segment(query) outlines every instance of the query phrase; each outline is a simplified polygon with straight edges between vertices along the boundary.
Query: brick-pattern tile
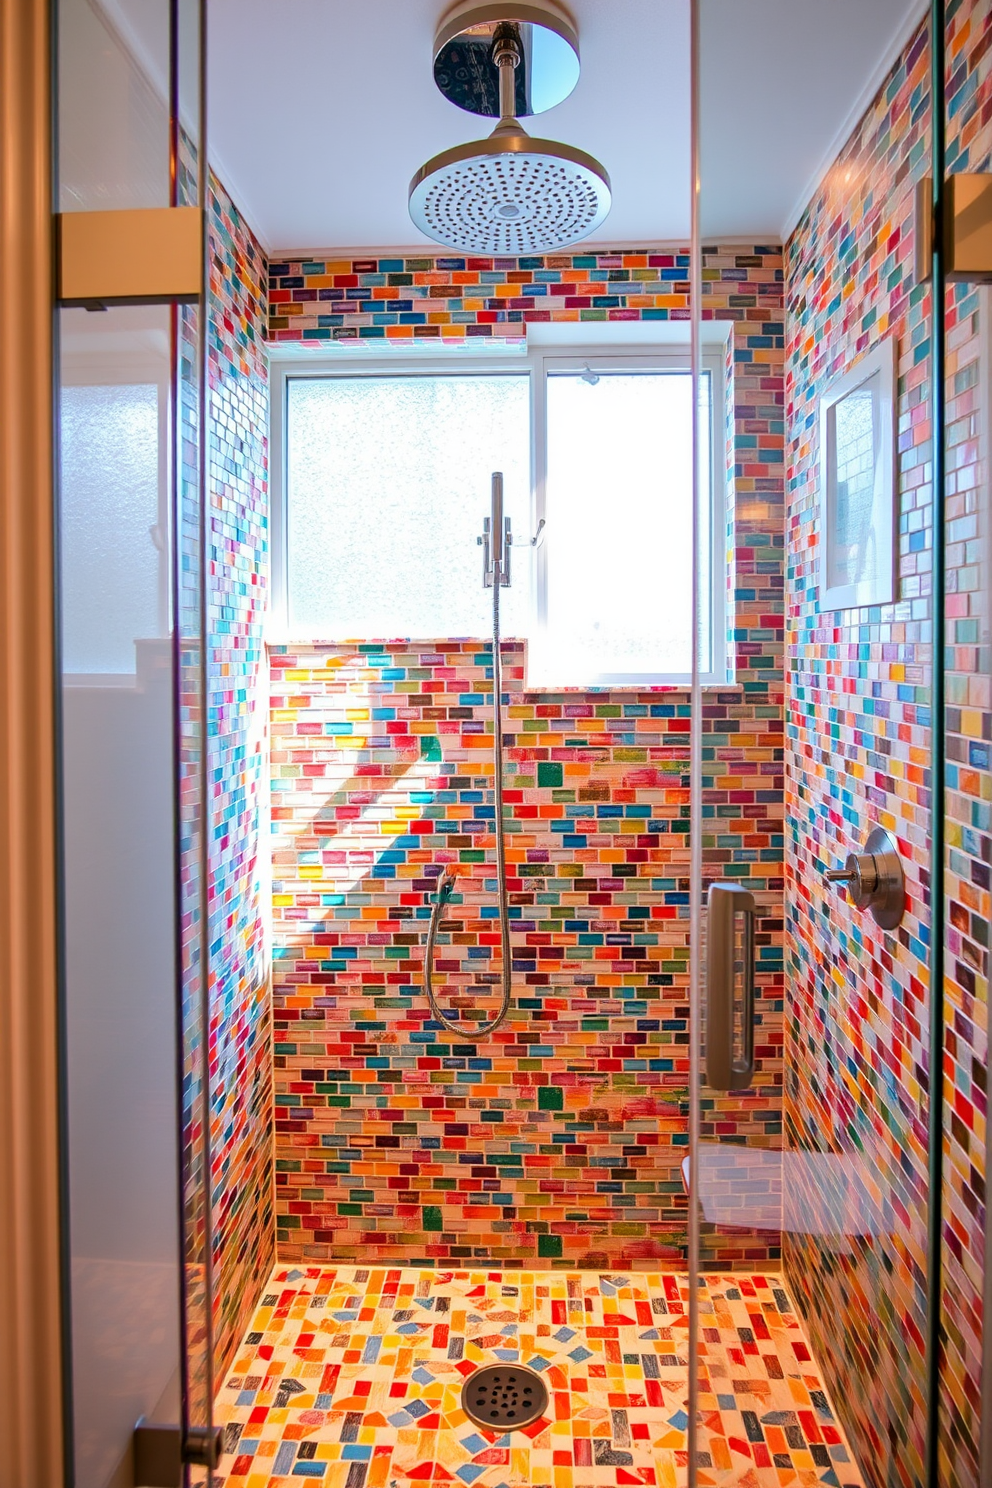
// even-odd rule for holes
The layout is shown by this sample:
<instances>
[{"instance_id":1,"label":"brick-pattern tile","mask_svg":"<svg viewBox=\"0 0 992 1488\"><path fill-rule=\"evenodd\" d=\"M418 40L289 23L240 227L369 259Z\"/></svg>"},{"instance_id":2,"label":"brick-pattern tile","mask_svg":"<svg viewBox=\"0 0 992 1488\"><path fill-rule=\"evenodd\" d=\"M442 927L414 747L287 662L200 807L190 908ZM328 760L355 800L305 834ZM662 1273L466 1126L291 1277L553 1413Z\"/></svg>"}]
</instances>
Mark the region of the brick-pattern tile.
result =
<instances>
[{"instance_id":1,"label":"brick-pattern tile","mask_svg":"<svg viewBox=\"0 0 992 1488\"><path fill-rule=\"evenodd\" d=\"M272 342L329 343L340 341L461 341L480 338L520 340L530 323L688 320L689 252L669 249L649 252L580 253L521 258L420 257L331 260L272 260L269 264L269 337ZM707 310L751 332L741 349L759 354L742 356L740 365L780 369L780 338L781 307L781 250L777 247L749 247L744 251L723 248L706 251Z\"/></svg>"},{"instance_id":2,"label":"brick-pattern tile","mask_svg":"<svg viewBox=\"0 0 992 1488\"><path fill-rule=\"evenodd\" d=\"M985 1249L987 1130L989 926L992 919L989 878L992 873L992 661L988 641L992 579L986 540L989 518L991 365L982 337L988 338L989 299L972 286L956 285L949 295L947 313L947 464L946 511L948 523L945 735L948 763L944 801L947 833L944 1089L945 1121L943 1342L941 1443L945 1481L953 1488L970 1488L979 1481L978 1445L981 1413L982 1281L989 1258ZM950 8L948 35L948 170L984 172L992 169L992 10L971 0Z\"/></svg>"},{"instance_id":3,"label":"brick-pattern tile","mask_svg":"<svg viewBox=\"0 0 992 1488\"><path fill-rule=\"evenodd\" d=\"M930 502L929 354L932 319L928 292L912 287L912 189L927 167L929 63L925 32L920 30L831 170L787 247L788 572L787 629L787 902L786 1127L790 1146L861 1154L892 1217L884 1236L852 1239L841 1256L829 1237L788 1235L784 1247L786 1274L808 1323L814 1350L872 1484L913 1480L922 1473L927 1195L926 1144L927 997L928 725ZM899 603L880 609L823 614L818 605L818 398L830 379L877 339L892 335L898 346ZM897 932L884 933L821 876L856 846L875 821L897 836L907 876L908 910Z\"/></svg>"},{"instance_id":4,"label":"brick-pattern tile","mask_svg":"<svg viewBox=\"0 0 992 1488\"><path fill-rule=\"evenodd\" d=\"M428 652L419 644L272 648L275 963L279 1253L323 1259L368 1255L438 1261L460 1256L579 1265L676 1261L684 1254L685 1202L678 1169L687 1141L687 705L677 698L523 694L521 645L506 644L506 793L515 998L511 1017L492 1038L465 1047L430 1021L422 985L424 936L439 873L454 864L459 890L443 923L436 970L448 991L491 1012L498 951L493 855L491 656L484 643L445 642ZM748 1096L721 1099L720 1129L775 1145L779 1131L778 821L774 811L773 742L736 693L712 697L707 726L714 814L732 799L723 847L710 838L722 873L745 867L769 908L760 935L759 1077ZM767 1238L728 1236L717 1252L729 1262L767 1253Z\"/></svg>"},{"instance_id":5,"label":"brick-pattern tile","mask_svg":"<svg viewBox=\"0 0 992 1488\"><path fill-rule=\"evenodd\" d=\"M927 1194L929 818L935 806L929 773L931 499L930 352L934 313L929 292L912 288L912 185L929 167L929 57L926 29L920 28L827 177L787 247L788 531L788 762L786 1122L790 1143L863 1155L890 1217L884 1237L854 1241L842 1257L822 1241L790 1235L785 1246L786 1273L809 1322L814 1347L871 1482L914 1481L922 1475ZM989 480L978 414L989 376L978 360L978 305L974 293L958 288L949 296L948 439L948 773L944 800L949 836L945 1072L946 1129L943 1450L948 1483L976 1484L984 1197L988 890L990 868L988 655L979 647L990 574L975 545ZM817 399L830 378L876 340L891 334L898 345L899 604L879 609L825 615L817 610ZM966 2L949 8L949 159L954 170L986 168L992 134L988 6ZM909 910L899 931L887 935L822 883L821 873L859 842L866 825L877 820L897 835L907 871Z\"/></svg>"},{"instance_id":6,"label":"brick-pattern tile","mask_svg":"<svg viewBox=\"0 0 992 1488\"><path fill-rule=\"evenodd\" d=\"M460 1258L517 1264L650 1266L685 1255L685 1201L678 1167L687 1145L688 711L685 694L523 694L521 648L508 644L507 783L516 995L512 1018L485 1044L455 1047L428 1019L422 984L423 941L441 865L458 864L461 892L446 923L438 970L459 991L495 978L490 652L485 642L387 643L372 639L358 646L271 647L278 1241L282 1257L326 1261L368 1257L442 1264ZM748 882L761 901L759 1074L753 1092L710 1102L706 1126L775 1147L781 1141L782 643L782 282L779 250L752 247L707 252L707 314L732 321L733 391L727 421L733 504L731 534L737 688L707 696L706 872ZM365 300L388 288L431 303L429 324L522 329L530 318L688 317L688 255L624 253L513 261L387 260L273 265L272 333L283 339L380 330ZM708 1234L714 1264L757 1265L777 1253L777 1234ZM323 307L346 322L321 326ZM284 306L302 307L284 327Z\"/></svg>"},{"instance_id":7,"label":"brick-pattern tile","mask_svg":"<svg viewBox=\"0 0 992 1488\"><path fill-rule=\"evenodd\" d=\"M215 1255L220 1283L217 1353L221 1366L228 1358L274 1256L270 999L264 945L260 855L267 841L261 813L265 799L267 680L262 634L268 580L267 371L264 342L265 256L222 187L215 181L211 199L210 440L210 551L212 688L209 727L212 778L210 915L216 952L211 964L211 1060L214 1114L214 1199Z\"/></svg>"},{"instance_id":8,"label":"brick-pattern tile","mask_svg":"<svg viewBox=\"0 0 992 1488\"><path fill-rule=\"evenodd\" d=\"M212 1175L216 1369L225 1369L274 1258L270 1004L263 934L260 857L266 837L261 813L266 781L267 682L262 632L267 586L268 542L267 440L268 388L265 336L265 256L220 183L212 178L210 198L210 309L208 329L209 423L208 550L205 567L208 592L210 694L206 734L212 790L207 804L210 865L208 896L211 941L209 1058L212 1099ZM184 558L181 594L183 718L180 757L182 788L182 906L183 918L187 1251L193 1293L201 1297L203 1225L199 1097L202 1041L199 1024L199 777L202 725L199 694L199 516L194 309L182 311L184 357L180 387L183 428L182 541ZM193 1322L190 1347L196 1388L202 1380L202 1322Z\"/></svg>"}]
</instances>

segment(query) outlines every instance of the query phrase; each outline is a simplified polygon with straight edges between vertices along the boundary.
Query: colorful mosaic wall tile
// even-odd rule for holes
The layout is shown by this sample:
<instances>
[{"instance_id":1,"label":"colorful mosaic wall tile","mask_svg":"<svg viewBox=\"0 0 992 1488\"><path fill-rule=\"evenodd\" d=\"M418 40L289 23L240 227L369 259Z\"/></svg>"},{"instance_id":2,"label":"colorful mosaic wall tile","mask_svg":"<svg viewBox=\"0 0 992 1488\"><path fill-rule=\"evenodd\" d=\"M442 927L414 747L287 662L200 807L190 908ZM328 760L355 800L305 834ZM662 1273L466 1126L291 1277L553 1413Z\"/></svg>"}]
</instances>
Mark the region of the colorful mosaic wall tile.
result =
<instances>
[{"instance_id":1,"label":"colorful mosaic wall tile","mask_svg":"<svg viewBox=\"0 0 992 1488\"><path fill-rule=\"evenodd\" d=\"M491 658L484 643L272 648L278 1232L282 1257L326 1261L365 1257L444 1264L458 1258L517 1264L646 1266L684 1256L685 1201L678 1167L687 1142L687 704L675 694L520 695L522 655L511 652L508 769L517 999L515 1014L492 1042L455 1049L427 1019L421 983L424 932L441 864L459 862L462 878L440 970L465 987L492 957ZM734 391L728 429L733 466L737 689L708 697L707 872L748 882L762 904L760 1075L753 1092L712 1104L710 1126L774 1146L780 1141L781 688L782 518L781 260L777 249L719 249L707 254L707 314L733 321ZM489 331L535 319L687 317L686 254L583 255L516 262L433 260L271 265L272 333L283 339L337 331L378 335L375 315L414 316L416 311L368 308L384 288L433 305L426 322ZM746 1233L712 1236L715 1264L759 1264L775 1252L775 1239ZM318 326L319 306L333 303L344 324ZM301 310L282 326L287 303Z\"/></svg>"},{"instance_id":2,"label":"colorful mosaic wall tile","mask_svg":"<svg viewBox=\"0 0 992 1488\"><path fill-rule=\"evenodd\" d=\"M570 1265L675 1263L684 1255L685 1204L679 1169L687 1142L687 706L676 698L524 694L520 644L506 645L506 767L509 879L516 995L512 1017L491 1039L464 1046L431 1022L422 987L423 943L441 866L456 865L459 890L444 921L437 967L447 986L491 1005L496 935L492 821L491 655L482 642L271 648L272 715L279 1254L324 1259L374 1255L445 1263L457 1257ZM778 819L761 794L772 779L748 753L772 760L774 740L737 693L712 695L707 707L710 809L734 801L723 840L707 837L714 870L750 878L768 912L761 931L760 1073L753 1091L710 1112L710 1123L767 1145L780 1131L778 889ZM767 1254L767 1237L720 1236L718 1253L728 1264Z\"/></svg>"},{"instance_id":3,"label":"colorful mosaic wall tile","mask_svg":"<svg viewBox=\"0 0 992 1488\"><path fill-rule=\"evenodd\" d=\"M789 1235L784 1247L787 1278L809 1324L813 1347L871 1485L921 1482L925 1400L924 1354L927 1198L926 1131L929 780L926 773L928 740L929 393L930 303L925 291L912 288L912 193L914 180L928 169L928 52L922 31L903 56L815 198L787 247L788 571L787 595L788 755L786 1122L789 1144L859 1159L885 1217L881 1233L852 1238L841 1248L829 1237ZM898 346L899 603L879 610L824 613L818 608L817 398L830 379L878 339L892 335ZM897 837L907 877L908 911L898 931L885 933L822 879L878 821Z\"/></svg>"},{"instance_id":4,"label":"colorful mosaic wall tile","mask_svg":"<svg viewBox=\"0 0 992 1488\"><path fill-rule=\"evenodd\" d=\"M222 1391L217 1413L227 1433L220 1475L229 1488L257 1488L311 1478L331 1488L401 1488L421 1482L483 1488L532 1485L536 1488L676 1488L687 1480L687 1278L659 1272L640 1275L312 1267L276 1270ZM701 1297L699 1478L701 1488L861 1487L862 1481L814 1364L799 1320L779 1276L708 1275ZM520 1362L539 1372L549 1389L549 1409L532 1427L504 1434L476 1426L460 1407L463 1381L483 1364Z\"/></svg>"},{"instance_id":5,"label":"colorful mosaic wall tile","mask_svg":"<svg viewBox=\"0 0 992 1488\"><path fill-rule=\"evenodd\" d=\"M992 906L992 807L990 666L987 644L990 578L987 556L979 536L988 520L988 416L991 366L981 344L980 316L988 310L973 288L956 289L948 319L948 517L954 536L947 555L952 586L948 601L946 746L948 761L945 801L948 846L946 938L944 1252L943 1307L944 1351L943 1430L947 1482L955 1488L969 1488L980 1481L977 1456L981 1407L982 1301L984 1261L988 1036L988 945Z\"/></svg>"},{"instance_id":6,"label":"colorful mosaic wall tile","mask_svg":"<svg viewBox=\"0 0 992 1488\"><path fill-rule=\"evenodd\" d=\"M988 349L989 292L955 285L947 309L947 515L949 523L945 725L948 761L945 797L948 842L946 936L944 1255L942 1392L942 1473L950 1488L971 1488L981 1482L982 1465L978 1461L981 1410L982 1302L984 1268L989 1262L986 1240L989 927L992 916L989 881L992 874L992 694L992 659L988 645L992 583L987 545L980 535L988 531L992 394L992 366ZM972 0L948 8L948 169L956 172L992 170L992 9Z\"/></svg>"},{"instance_id":7,"label":"colorful mosaic wall tile","mask_svg":"<svg viewBox=\"0 0 992 1488\"><path fill-rule=\"evenodd\" d=\"M211 783L210 816L211 1015L210 1058L213 1105L213 1204L217 1367L224 1370L273 1261L271 1040L268 971L264 952L261 882L267 705L262 626L266 598L268 541L267 448L268 395L264 335L265 260L261 250L222 187L215 180L210 201L210 282L209 573L211 694L208 732Z\"/></svg>"},{"instance_id":8,"label":"colorful mosaic wall tile","mask_svg":"<svg viewBox=\"0 0 992 1488\"><path fill-rule=\"evenodd\" d=\"M396 341L415 339L521 338L528 323L688 320L688 252L670 250L622 251L521 258L422 257L273 261L269 265L269 339L276 342ZM707 311L717 318L739 321L742 370L770 372L776 382L780 365L780 248L762 246L741 252L730 249L709 250L705 257Z\"/></svg>"},{"instance_id":9,"label":"colorful mosaic wall tile","mask_svg":"<svg viewBox=\"0 0 992 1488\"><path fill-rule=\"evenodd\" d=\"M872 1484L921 1483L925 1409L924 1328L926 1320L929 874L930 479L930 349L934 318L929 294L912 286L912 187L929 168L928 45L924 29L913 39L818 193L786 250L789 438L788 719L788 965L786 1122L790 1143L857 1157L886 1218L881 1234L851 1240L843 1254L824 1241L790 1235L785 1246L786 1273L808 1318L814 1347ZM980 1378L989 862L988 657L977 649L989 568L976 564L977 523L988 477L978 441L978 406L989 399L988 369L978 369L976 298L959 290L949 324L949 676L947 808L950 838L947 1087L943 1433L945 1482L977 1486L977 1394ZM899 604L875 610L825 614L817 606L817 398L830 377L888 334L898 345ZM989 12L984 4L951 5L950 158L956 170L989 148ZM822 882L822 872L854 848L873 821L897 835L907 872L909 911L899 931L887 935Z\"/></svg>"}]
</instances>

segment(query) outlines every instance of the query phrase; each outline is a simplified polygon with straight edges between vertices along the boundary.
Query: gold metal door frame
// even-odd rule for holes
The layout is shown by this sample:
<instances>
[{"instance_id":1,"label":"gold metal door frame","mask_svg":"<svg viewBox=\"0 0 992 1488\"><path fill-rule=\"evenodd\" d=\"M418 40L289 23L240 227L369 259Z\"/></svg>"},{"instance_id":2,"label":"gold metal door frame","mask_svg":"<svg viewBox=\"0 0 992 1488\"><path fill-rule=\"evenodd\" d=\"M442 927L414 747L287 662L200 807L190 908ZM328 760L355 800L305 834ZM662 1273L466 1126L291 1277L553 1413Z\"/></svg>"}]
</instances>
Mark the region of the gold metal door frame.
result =
<instances>
[{"instance_id":1,"label":"gold metal door frame","mask_svg":"<svg viewBox=\"0 0 992 1488\"><path fill-rule=\"evenodd\" d=\"M60 1264L59 1100L56 896L55 604L53 514L53 296L51 142L51 27L48 0L0 0L0 350L0 1440L3 1444L4 1480L21 1488L54 1488L64 1481L62 1315Z\"/></svg>"}]
</instances>

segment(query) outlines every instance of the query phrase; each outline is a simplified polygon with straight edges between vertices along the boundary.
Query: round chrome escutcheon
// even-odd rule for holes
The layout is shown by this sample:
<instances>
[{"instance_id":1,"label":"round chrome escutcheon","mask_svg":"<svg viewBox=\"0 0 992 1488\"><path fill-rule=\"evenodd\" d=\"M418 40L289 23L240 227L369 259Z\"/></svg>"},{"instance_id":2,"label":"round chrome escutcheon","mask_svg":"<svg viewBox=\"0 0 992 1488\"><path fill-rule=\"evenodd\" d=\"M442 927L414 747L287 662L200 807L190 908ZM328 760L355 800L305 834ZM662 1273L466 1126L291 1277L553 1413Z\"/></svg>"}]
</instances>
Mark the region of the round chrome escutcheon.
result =
<instances>
[{"instance_id":1,"label":"round chrome escutcheon","mask_svg":"<svg viewBox=\"0 0 992 1488\"><path fill-rule=\"evenodd\" d=\"M480 1368L467 1379L462 1390L461 1400L462 1408L474 1423L491 1431L504 1432L532 1425L543 1416L548 1404L548 1390L539 1374L525 1367L496 1365Z\"/></svg>"}]
</instances>

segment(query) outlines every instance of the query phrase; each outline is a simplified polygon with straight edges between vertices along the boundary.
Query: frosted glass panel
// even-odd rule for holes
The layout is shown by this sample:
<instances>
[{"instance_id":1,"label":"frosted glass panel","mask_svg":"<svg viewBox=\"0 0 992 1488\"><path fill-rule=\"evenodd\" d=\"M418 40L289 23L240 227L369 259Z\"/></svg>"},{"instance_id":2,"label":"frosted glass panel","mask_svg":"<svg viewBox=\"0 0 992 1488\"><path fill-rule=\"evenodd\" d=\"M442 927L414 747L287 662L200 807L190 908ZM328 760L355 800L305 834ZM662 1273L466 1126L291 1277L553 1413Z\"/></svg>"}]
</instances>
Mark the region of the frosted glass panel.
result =
<instances>
[{"instance_id":1,"label":"frosted glass panel","mask_svg":"<svg viewBox=\"0 0 992 1488\"><path fill-rule=\"evenodd\" d=\"M547 461L548 587L547 634L539 666L550 681L575 684L689 673L691 664L692 498L691 378L687 373L587 374L552 374L547 383ZM708 555L710 513L707 505L701 546ZM703 437L708 449L709 411L704 409ZM709 670L707 634L704 645L704 670ZM709 590L708 562L703 578L704 594Z\"/></svg>"},{"instance_id":2,"label":"frosted glass panel","mask_svg":"<svg viewBox=\"0 0 992 1488\"><path fill-rule=\"evenodd\" d=\"M164 634L164 522L160 522L160 498L165 456L160 452L159 387L153 383L62 387L61 396L61 447L64 670L75 673L135 673L135 641Z\"/></svg>"},{"instance_id":3,"label":"frosted glass panel","mask_svg":"<svg viewBox=\"0 0 992 1488\"><path fill-rule=\"evenodd\" d=\"M293 633L318 638L486 636L491 629L491 594L482 587L482 554L475 541L489 510L491 473L502 469L505 479L505 508L517 537L530 536L530 459L529 380L526 375L462 376L291 379L288 400L288 582ZM521 635L528 616L531 561L528 550L514 552L514 583L503 599L503 634Z\"/></svg>"},{"instance_id":4,"label":"frosted glass panel","mask_svg":"<svg viewBox=\"0 0 992 1488\"><path fill-rule=\"evenodd\" d=\"M60 618L63 654L61 729L61 835L68 1198L69 1209L75 1488L102 1488L134 1481L128 1454L137 1417L179 1420L181 1356L178 1109L177 1104L173 649L168 630L168 387L171 369L169 307L115 307L96 315L77 308L59 311L60 441Z\"/></svg>"}]
</instances>

